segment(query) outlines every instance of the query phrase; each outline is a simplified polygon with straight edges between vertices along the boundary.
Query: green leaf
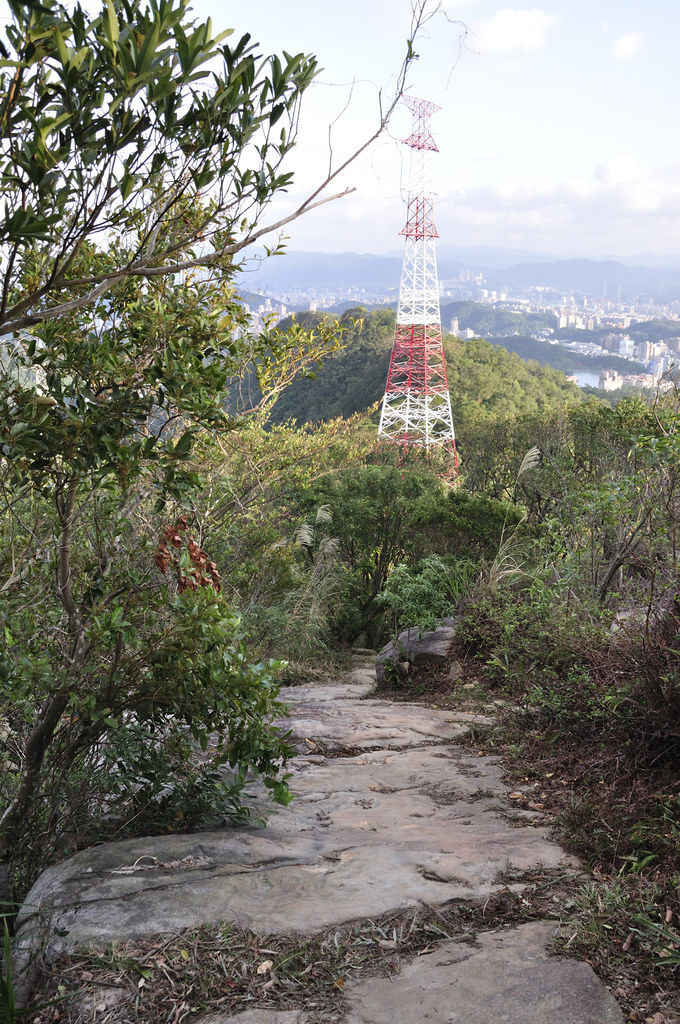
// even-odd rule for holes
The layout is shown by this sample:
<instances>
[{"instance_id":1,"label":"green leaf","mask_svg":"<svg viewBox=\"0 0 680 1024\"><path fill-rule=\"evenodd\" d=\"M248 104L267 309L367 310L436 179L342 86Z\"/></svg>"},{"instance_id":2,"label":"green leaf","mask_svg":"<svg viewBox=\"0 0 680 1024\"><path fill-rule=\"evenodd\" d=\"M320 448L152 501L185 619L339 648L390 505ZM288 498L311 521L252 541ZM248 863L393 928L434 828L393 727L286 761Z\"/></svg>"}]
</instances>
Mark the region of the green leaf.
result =
<instances>
[{"instance_id":1,"label":"green leaf","mask_svg":"<svg viewBox=\"0 0 680 1024\"><path fill-rule=\"evenodd\" d=\"M194 430L190 429L185 431L175 444L173 452L176 457L181 458L187 458L191 450L194 434Z\"/></svg>"},{"instance_id":2,"label":"green leaf","mask_svg":"<svg viewBox=\"0 0 680 1024\"><path fill-rule=\"evenodd\" d=\"M58 52L62 65L66 66L69 62L69 55L64 38L59 28L54 28L54 37Z\"/></svg>"},{"instance_id":3,"label":"green leaf","mask_svg":"<svg viewBox=\"0 0 680 1024\"><path fill-rule=\"evenodd\" d=\"M106 13L104 21L105 32L110 42L117 43L120 35L118 19L114 5L112 0L106 0Z\"/></svg>"},{"instance_id":4,"label":"green leaf","mask_svg":"<svg viewBox=\"0 0 680 1024\"><path fill-rule=\"evenodd\" d=\"M142 75L148 72L151 68L151 63L159 42L159 27L157 22L147 34L138 55L136 66L136 70L138 74Z\"/></svg>"}]
</instances>

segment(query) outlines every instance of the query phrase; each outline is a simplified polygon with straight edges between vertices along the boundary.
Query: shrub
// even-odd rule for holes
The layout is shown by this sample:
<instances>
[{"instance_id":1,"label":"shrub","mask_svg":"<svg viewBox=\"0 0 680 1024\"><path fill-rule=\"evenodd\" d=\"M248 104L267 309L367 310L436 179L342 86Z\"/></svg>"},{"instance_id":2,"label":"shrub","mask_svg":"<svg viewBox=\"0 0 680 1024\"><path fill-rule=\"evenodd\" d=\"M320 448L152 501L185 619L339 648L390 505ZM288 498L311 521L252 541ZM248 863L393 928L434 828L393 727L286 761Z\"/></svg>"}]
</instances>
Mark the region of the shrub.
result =
<instances>
[{"instance_id":1,"label":"shrub","mask_svg":"<svg viewBox=\"0 0 680 1024\"><path fill-rule=\"evenodd\" d=\"M378 598L378 603L389 609L393 619L393 626L395 634L407 626L416 626L426 629L433 629L438 619L451 614L460 600L464 597L474 580L477 570L477 564L469 560L443 559L436 555L430 555L411 566L403 561L393 567Z\"/></svg>"},{"instance_id":2,"label":"shrub","mask_svg":"<svg viewBox=\"0 0 680 1024\"><path fill-rule=\"evenodd\" d=\"M282 712L276 681L279 662L253 664L243 643L240 621L224 598L210 586L180 591L159 580L154 587L134 587L127 579L123 600L95 609L85 637L89 656L76 680L60 662L60 649L50 619L31 622L30 608L19 609L20 595L14 600L14 625L26 628L27 644L5 624L6 645L0 659L0 706L3 725L0 746L6 769L0 782L0 801L9 810L20 801L33 747L47 714L56 706L62 711L49 743L43 742L41 771L32 800L9 831L8 859L14 874L14 893L18 899L45 863L87 843L134 829L153 833L249 813L241 795L249 769L261 772L274 798L283 803L289 798L282 768L291 752L272 724Z\"/></svg>"}]
</instances>

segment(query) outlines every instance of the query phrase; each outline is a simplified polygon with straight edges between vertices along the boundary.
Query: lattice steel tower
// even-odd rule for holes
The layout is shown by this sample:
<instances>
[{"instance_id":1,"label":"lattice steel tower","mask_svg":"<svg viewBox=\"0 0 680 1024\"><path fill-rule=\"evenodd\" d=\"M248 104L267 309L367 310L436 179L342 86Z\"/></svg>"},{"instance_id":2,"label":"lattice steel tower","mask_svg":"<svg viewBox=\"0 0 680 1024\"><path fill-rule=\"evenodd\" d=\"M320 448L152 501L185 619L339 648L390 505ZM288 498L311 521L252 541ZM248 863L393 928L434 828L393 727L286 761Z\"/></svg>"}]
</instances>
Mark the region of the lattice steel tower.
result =
<instances>
[{"instance_id":1,"label":"lattice steel tower","mask_svg":"<svg viewBox=\"0 0 680 1024\"><path fill-rule=\"evenodd\" d=\"M406 236L394 342L378 432L379 438L406 445L450 447L456 461L455 437L442 340L435 241L438 236L433 220L433 198L428 177L429 153L438 150L431 133L430 118L440 108L428 101L411 97L403 97L413 116L412 134L403 142L410 150L406 227L400 233Z\"/></svg>"}]
</instances>

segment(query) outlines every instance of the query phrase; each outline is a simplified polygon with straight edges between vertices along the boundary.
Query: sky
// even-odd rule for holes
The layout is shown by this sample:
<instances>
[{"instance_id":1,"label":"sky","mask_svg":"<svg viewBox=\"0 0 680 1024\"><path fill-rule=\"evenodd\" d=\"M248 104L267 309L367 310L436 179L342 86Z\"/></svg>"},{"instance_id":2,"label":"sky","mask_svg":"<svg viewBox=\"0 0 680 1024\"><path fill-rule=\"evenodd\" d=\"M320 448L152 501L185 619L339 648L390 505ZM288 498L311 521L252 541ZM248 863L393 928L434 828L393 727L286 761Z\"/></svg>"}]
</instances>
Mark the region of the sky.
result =
<instances>
[{"instance_id":1,"label":"sky","mask_svg":"<svg viewBox=\"0 0 680 1024\"><path fill-rule=\"evenodd\" d=\"M562 256L632 258L649 253L680 259L680 136L677 107L680 100L680 0L548 0L506 6L499 0L426 0L431 17L418 34L406 89L410 94L428 99L442 107L431 122L440 153L432 155L431 169L440 248L490 246ZM239 36L248 31L264 53L315 53L323 70L304 98L298 143L287 165L295 174L293 187L271 210L271 220L288 214L325 179L330 161L337 167L377 130L379 102L392 98L411 26L412 0L242 0L191 0L196 17L212 19L215 32L231 27ZM332 184L331 194L349 186L357 191L308 214L287 228L287 248L311 251L400 253L409 150L399 141L410 133L410 116L402 104L382 137ZM81 0L94 14L102 0Z\"/></svg>"},{"instance_id":2,"label":"sky","mask_svg":"<svg viewBox=\"0 0 680 1024\"><path fill-rule=\"evenodd\" d=\"M407 83L408 92L432 100L442 108L431 121L440 152L431 159L440 245L501 247L534 250L559 256L630 257L641 253L680 254L680 137L677 108L680 93L680 2L673 0L547 0L540 6L504 6L496 0L443 0L442 8L421 31ZM293 190L276 212L283 212L324 179L329 160L328 133L331 122L334 160L348 156L375 131L379 96L392 96L411 21L411 0L345 0L328 5L315 0L253 0L249 3L193 0L196 15L213 17L214 27L250 33L264 51L314 52L324 69L303 104L299 144L289 167L296 172ZM407 153L399 140L409 133L408 113L400 111L383 137L340 178L340 186L356 186L356 192L307 215L288 229L288 248L323 251L400 252Z\"/></svg>"}]
</instances>

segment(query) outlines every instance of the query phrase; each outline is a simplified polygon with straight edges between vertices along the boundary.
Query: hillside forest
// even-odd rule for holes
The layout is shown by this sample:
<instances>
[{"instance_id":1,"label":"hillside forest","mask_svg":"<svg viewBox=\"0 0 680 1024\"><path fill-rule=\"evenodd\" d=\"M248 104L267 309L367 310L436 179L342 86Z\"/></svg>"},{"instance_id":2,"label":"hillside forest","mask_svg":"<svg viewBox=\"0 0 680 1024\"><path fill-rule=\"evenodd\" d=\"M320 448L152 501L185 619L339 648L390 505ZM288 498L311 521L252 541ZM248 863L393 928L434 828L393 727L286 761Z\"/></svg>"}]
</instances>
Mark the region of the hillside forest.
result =
<instances>
[{"instance_id":1,"label":"hillside forest","mask_svg":"<svg viewBox=\"0 0 680 1024\"><path fill-rule=\"evenodd\" d=\"M8 928L28 889L44 866L100 840L217 825L249 817L245 780L256 772L279 803L291 800L290 748L272 720L282 712L278 686L341 669L353 647L378 649L406 626L431 627L440 616L456 616L458 653L482 695L501 697L508 711L487 744L552 789L565 780L556 808L558 831L603 882L580 890L574 912L582 921L579 943L594 959L632 966L659 990L668 989L680 959L677 864L680 853L680 533L680 412L677 393L623 399L614 407L585 396L560 373L481 340L444 339L460 462L456 486L442 456L377 444L376 417L392 341L394 311L352 309L337 319L303 315L254 334L238 297L240 245L253 239L253 203L259 219L288 179L282 169L302 95L317 66L305 55L261 58L247 37L231 44L188 21L185 3L146 8L115 0L94 20L48 0L41 7L10 3L23 92L0 110L9 139L0 170L8 211L2 230L4 287L0 323L0 713L0 894ZM198 71L218 56L223 69L211 93ZM98 103L103 90L117 96L103 134ZM0 71L5 97L12 68ZM151 104L139 115L139 90Z\"/></svg>"}]
</instances>

